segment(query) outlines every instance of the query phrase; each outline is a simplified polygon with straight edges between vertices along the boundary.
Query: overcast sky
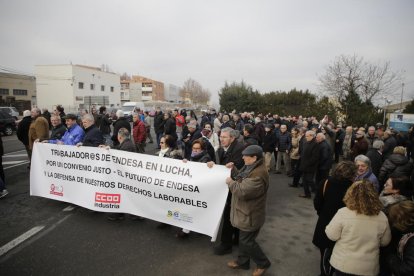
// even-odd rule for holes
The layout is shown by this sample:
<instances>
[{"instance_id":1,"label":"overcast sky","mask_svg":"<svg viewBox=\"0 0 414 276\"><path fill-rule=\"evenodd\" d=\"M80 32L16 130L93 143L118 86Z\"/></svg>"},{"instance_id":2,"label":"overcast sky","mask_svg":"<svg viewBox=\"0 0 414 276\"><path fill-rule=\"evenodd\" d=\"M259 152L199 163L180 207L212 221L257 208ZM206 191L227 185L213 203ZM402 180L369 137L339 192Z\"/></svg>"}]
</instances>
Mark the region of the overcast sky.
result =
<instances>
[{"instance_id":1,"label":"overcast sky","mask_svg":"<svg viewBox=\"0 0 414 276\"><path fill-rule=\"evenodd\" d=\"M16 0L10 1L0 0L0 66L33 74L35 64L84 64L98 67L106 63L114 72L121 73L137 74L180 86L190 77L200 82L202 86L210 90L214 100L218 101L217 93L225 82L244 81L262 93L276 90L307 89L317 93L318 76L324 73L327 66L340 54L358 55L373 63L389 61L394 71L405 71L405 99L414 98L414 1L408 0L350 0L254 1L250 0L192 1L157 0L105 1L72 0L68 1L46 0ZM397 96L393 102L400 102Z\"/></svg>"}]
</instances>

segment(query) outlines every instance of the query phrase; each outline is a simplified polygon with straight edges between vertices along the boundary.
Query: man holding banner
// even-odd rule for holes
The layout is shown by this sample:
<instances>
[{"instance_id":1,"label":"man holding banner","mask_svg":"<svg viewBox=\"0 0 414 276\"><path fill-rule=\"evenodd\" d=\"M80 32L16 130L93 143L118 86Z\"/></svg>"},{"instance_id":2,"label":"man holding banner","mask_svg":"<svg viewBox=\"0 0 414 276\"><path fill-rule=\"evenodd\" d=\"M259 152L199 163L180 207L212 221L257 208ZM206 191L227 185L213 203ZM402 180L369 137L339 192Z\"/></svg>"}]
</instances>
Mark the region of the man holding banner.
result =
<instances>
[{"instance_id":1,"label":"man holding banner","mask_svg":"<svg viewBox=\"0 0 414 276\"><path fill-rule=\"evenodd\" d=\"M232 193L232 203L230 216L232 225L240 230L238 259L228 263L228 267L235 269L250 269L250 258L258 265L253 274L253 276L263 275L271 263L255 240L258 235L260 230L264 223L265 219L266 197L269 184L269 176L263 161L263 151L261 147L256 145L250 145L242 152L245 165L239 172L235 167L234 169L237 173L235 179L228 177L226 183ZM234 168L234 163L230 163L225 166L229 168Z\"/></svg>"},{"instance_id":2,"label":"man holding banner","mask_svg":"<svg viewBox=\"0 0 414 276\"><path fill-rule=\"evenodd\" d=\"M230 162L234 164L237 169L241 169L244 164L242 157L242 152L244 148L242 144L237 141L238 131L228 127L221 130L220 137L220 143L221 145L217 152L218 158L218 164L225 165ZM225 207L223 213L223 223L221 237L221 243L214 248L214 254L219 255L230 254L232 251L233 239L234 235L234 243L238 243L239 237L238 229L232 226L230 219L230 214L232 193L228 193L227 199ZM208 164L210 167L214 165L214 162L209 162Z\"/></svg>"}]
</instances>

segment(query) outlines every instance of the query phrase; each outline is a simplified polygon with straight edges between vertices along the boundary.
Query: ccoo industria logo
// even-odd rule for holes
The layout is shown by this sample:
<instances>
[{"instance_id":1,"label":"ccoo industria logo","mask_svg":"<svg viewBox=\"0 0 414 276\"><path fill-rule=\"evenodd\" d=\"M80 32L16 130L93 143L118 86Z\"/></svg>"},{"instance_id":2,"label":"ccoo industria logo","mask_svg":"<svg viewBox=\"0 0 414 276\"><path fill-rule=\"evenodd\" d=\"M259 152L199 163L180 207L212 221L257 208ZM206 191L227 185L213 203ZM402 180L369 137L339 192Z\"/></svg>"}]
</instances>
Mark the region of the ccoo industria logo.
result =
<instances>
[{"instance_id":1,"label":"ccoo industria logo","mask_svg":"<svg viewBox=\"0 0 414 276\"><path fill-rule=\"evenodd\" d=\"M120 207L121 199L121 195L119 194L114 194L100 193L96 192L95 195L95 202L94 206L97 207L104 208L117 209Z\"/></svg>"},{"instance_id":2,"label":"ccoo industria logo","mask_svg":"<svg viewBox=\"0 0 414 276\"><path fill-rule=\"evenodd\" d=\"M58 196L63 196L63 186L59 185L51 184L50 187L50 194L52 194Z\"/></svg>"}]
</instances>

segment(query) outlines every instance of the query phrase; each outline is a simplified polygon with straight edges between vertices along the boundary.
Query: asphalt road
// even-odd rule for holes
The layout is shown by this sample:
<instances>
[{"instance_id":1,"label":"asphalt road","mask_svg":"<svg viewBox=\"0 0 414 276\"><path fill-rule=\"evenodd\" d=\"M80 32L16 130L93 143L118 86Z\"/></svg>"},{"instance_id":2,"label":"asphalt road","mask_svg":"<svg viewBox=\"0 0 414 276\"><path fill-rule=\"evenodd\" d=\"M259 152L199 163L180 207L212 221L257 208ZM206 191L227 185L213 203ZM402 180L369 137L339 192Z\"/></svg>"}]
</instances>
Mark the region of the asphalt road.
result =
<instances>
[{"instance_id":1,"label":"asphalt road","mask_svg":"<svg viewBox=\"0 0 414 276\"><path fill-rule=\"evenodd\" d=\"M178 229L174 227L163 229L157 229L158 223L150 220L134 221L128 218L122 221L113 222L106 219L106 214L93 212L64 202L30 196L29 172L24 149L14 134L13 136L3 138L6 155L2 161L9 162L5 166L7 185L10 195L0 200L0 275L250 275L255 267L252 263L250 272L227 269L226 263L237 256L237 246L231 255L215 256L212 252L214 246L209 237L192 232L188 239L180 240L174 237ZM317 219L311 200L297 197L301 190L294 188L290 188L286 185L291 179L283 175L271 175L271 183L268 194L267 215L266 222L258 238L259 243L273 264L265 275L319 275L319 251L311 243L314 227ZM21 237L21 243L15 246L9 242ZM154 153L154 144L148 144L149 151Z\"/></svg>"}]
</instances>

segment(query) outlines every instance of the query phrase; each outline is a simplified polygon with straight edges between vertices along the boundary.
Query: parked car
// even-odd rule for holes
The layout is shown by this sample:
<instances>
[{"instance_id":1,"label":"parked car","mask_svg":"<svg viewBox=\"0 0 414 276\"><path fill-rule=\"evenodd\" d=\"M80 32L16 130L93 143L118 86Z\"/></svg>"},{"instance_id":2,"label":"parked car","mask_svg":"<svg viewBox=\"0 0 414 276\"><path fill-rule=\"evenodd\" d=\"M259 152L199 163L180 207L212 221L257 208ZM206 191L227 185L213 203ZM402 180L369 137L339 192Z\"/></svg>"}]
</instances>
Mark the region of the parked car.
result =
<instances>
[{"instance_id":1,"label":"parked car","mask_svg":"<svg viewBox=\"0 0 414 276\"><path fill-rule=\"evenodd\" d=\"M9 136L13 134L13 131L16 131L16 120L4 110L0 110L0 132L4 133L5 135Z\"/></svg>"},{"instance_id":2,"label":"parked car","mask_svg":"<svg viewBox=\"0 0 414 276\"><path fill-rule=\"evenodd\" d=\"M7 107L0 107L0 111L6 112L7 113L11 116L14 117L15 120L18 120L19 112L15 107L9 107L5 106Z\"/></svg>"}]
</instances>

